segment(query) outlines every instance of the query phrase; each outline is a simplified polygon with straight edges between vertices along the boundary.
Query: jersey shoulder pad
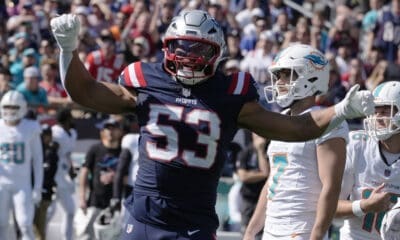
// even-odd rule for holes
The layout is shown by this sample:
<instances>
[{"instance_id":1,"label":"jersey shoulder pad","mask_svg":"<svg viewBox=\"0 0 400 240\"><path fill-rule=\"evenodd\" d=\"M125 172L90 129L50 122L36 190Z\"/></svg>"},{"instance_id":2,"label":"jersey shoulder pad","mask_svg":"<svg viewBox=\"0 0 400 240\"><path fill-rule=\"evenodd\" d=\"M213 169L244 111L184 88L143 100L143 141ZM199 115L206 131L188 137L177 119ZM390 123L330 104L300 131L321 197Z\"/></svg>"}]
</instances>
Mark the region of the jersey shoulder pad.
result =
<instances>
[{"instance_id":1,"label":"jersey shoulder pad","mask_svg":"<svg viewBox=\"0 0 400 240\"><path fill-rule=\"evenodd\" d=\"M137 88L143 88L147 86L147 83L145 79L145 75L143 71L142 64L141 62L134 62L125 67L121 74L119 78L118 83L126 87Z\"/></svg>"},{"instance_id":2,"label":"jersey shoulder pad","mask_svg":"<svg viewBox=\"0 0 400 240\"><path fill-rule=\"evenodd\" d=\"M253 84L254 80L252 78L251 74L247 72L237 72L229 76L230 78L230 84L228 90L228 94L233 95L245 95L248 93L249 89Z\"/></svg>"}]
</instances>

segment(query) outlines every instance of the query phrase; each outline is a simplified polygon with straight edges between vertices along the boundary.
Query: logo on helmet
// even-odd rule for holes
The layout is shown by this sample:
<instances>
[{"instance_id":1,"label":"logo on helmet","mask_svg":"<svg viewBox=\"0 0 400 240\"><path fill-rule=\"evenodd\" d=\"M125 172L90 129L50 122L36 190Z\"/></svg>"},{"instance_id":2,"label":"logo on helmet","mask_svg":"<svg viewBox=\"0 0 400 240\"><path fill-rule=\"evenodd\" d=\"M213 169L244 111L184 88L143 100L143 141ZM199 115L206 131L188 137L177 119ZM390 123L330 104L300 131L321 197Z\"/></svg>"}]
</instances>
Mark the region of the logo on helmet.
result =
<instances>
[{"instance_id":1,"label":"logo on helmet","mask_svg":"<svg viewBox=\"0 0 400 240\"><path fill-rule=\"evenodd\" d=\"M312 65L313 66L317 69L320 70L324 68L328 63L328 60L324 59L326 58L320 54L316 52L312 52L308 55L304 56L305 59L309 60Z\"/></svg>"}]
</instances>

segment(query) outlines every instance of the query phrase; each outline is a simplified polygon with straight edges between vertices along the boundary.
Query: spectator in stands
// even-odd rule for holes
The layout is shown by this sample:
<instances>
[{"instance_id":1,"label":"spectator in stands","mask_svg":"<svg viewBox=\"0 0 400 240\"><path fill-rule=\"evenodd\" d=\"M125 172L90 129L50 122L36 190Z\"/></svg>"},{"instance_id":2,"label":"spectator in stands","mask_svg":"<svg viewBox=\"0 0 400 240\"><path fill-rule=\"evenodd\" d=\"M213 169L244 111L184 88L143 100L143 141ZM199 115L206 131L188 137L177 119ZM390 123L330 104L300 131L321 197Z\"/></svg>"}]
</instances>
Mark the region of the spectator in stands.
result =
<instances>
[{"instance_id":1,"label":"spectator in stands","mask_svg":"<svg viewBox=\"0 0 400 240\"><path fill-rule=\"evenodd\" d=\"M264 96L264 88L266 85L270 85L270 74L268 70L268 66L272 64L275 54L277 50L276 41L275 37L272 32L268 30L260 33L258 39L255 49L247 53L245 57L241 62L240 67L241 71L250 72L256 82L260 85L259 90L260 98L260 102L265 108L270 108L268 103Z\"/></svg>"},{"instance_id":2,"label":"spectator in stands","mask_svg":"<svg viewBox=\"0 0 400 240\"><path fill-rule=\"evenodd\" d=\"M346 87L347 91L349 89L356 84L359 84L361 89L365 89L366 74L363 62L360 58L352 58L350 61L350 65L348 71L341 75L342 85Z\"/></svg>"},{"instance_id":3,"label":"spectator in stands","mask_svg":"<svg viewBox=\"0 0 400 240\"><path fill-rule=\"evenodd\" d=\"M254 21L254 25L253 23L247 25L254 26L249 28L250 28L247 33L245 32L240 42L240 46L241 52L244 56L250 51L255 49L258 39L259 41L260 35L261 33L266 30L268 26L265 18L256 16Z\"/></svg>"},{"instance_id":4,"label":"spectator in stands","mask_svg":"<svg viewBox=\"0 0 400 240\"><path fill-rule=\"evenodd\" d=\"M342 14L337 16L335 20L334 25L330 30L328 34L329 38L328 42L329 50L336 54L340 54L340 47L347 47L349 51L349 56L355 56L358 52L358 39L352 32L353 25L350 20L350 16Z\"/></svg>"},{"instance_id":5,"label":"spectator in stands","mask_svg":"<svg viewBox=\"0 0 400 240\"><path fill-rule=\"evenodd\" d=\"M23 94L28 103L28 105L37 106L47 106L48 102L46 90L39 85L40 74L38 68L34 66L31 66L24 69L24 81L17 86L16 90Z\"/></svg>"},{"instance_id":6,"label":"spectator in stands","mask_svg":"<svg viewBox=\"0 0 400 240\"><path fill-rule=\"evenodd\" d=\"M328 32L324 26L325 19L325 12L321 10L320 11L316 11L314 12L311 20L310 39L311 46L312 46L317 49L324 53L327 50L328 46Z\"/></svg>"},{"instance_id":7,"label":"spectator in stands","mask_svg":"<svg viewBox=\"0 0 400 240\"><path fill-rule=\"evenodd\" d=\"M372 72L367 79L365 84L367 89L372 91L377 86L385 80L385 74L388 63L386 60L381 60L374 68Z\"/></svg>"},{"instance_id":8,"label":"spectator in stands","mask_svg":"<svg viewBox=\"0 0 400 240\"><path fill-rule=\"evenodd\" d=\"M11 62L10 69L11 74L12 73L13 77L12 86L15 88L20 84L23 82L24 78L23 73L24 73L24 69L31 66L37 66L38 62L37 59L38 59L36 51L32 48L24 48L22 54L17 56L15 60Z\"/></svg>"},{"instance_id":9,"label":"spectator in stands","mask_svg":"<svg viewBox=\"0 0 400 240\"><path fill-rule=\"evenodd\" d=\"M43 61L49 60L48 59L57 61L57 56L54 45L50 40L44 39L40 42L39 52L40 56L39 65L41 65Z\"/></svg>"},{"instance_id":10,"label":"spectator in stands","mask_svg":"<svg viewBox=\"0 0 400 240\"><path fill-rule=\"evenodd\" d=\"M65 90L62 85L58 81L58 65L55 60L48 58L50 59L43 59L40 68L42 79L39 84L45 90L47 94L48 102L51 106L56 107L65 107L73 102L69 98Z\"/></svg>"},{"instance_id":11,"label":"spectator in stands","mask_svg":"<svg viewBox=\"0 0 400 240\"><path fill-rule=\"evenodd\" d=\"M270 21L274 23L275 22L276 22L277 17L281 12L285 12L287 15L290 22L294 24L294 19L295 21L293 14L292 9L285 4L283 0L270 0L269 3Z\"/></svg>"},{"instance_id":12,"label":"spectator in stands","mask_svg":"<svg viewBox=\"0 0 400 240\"><path fill-rule=\"evenodd\" d=\"M240 50L240 29L235 28L231 28L227 30L227 34L226 36L227 40L226 44L227 42L228 57L231 59L242 60L243 58L243 56Z\"/></svg>"},{"instance_id":13,"label":"spectator in stands","mask_svg":"<svg viewBox=\"0 0 400 240\"><path fill-rule=\"evenodd\" d=\"M59 159L58 152L59 147L58 143L54 142L52 138L52 132L51 128L47 123L42 126L41 140L42 138L43 160L43 171L44 175L43 179L42 198L40 204L36 207L35 211L34 220L34 227L36 240L45 240L46 238L47 215L47 211L51 203L52 203L56 185L55 182L55 176L57 169Z\"/></svg>"},{"instance_id":14,"label":"spectator in stands","mask_svg":"<svg viewBox=\"0 0 400 240\"><path fill-rule=\"evenodd\" d=\"M310 44L311 42L310 24L308 19L304 17L300 17L297 21L295 28L290 31L287 31L284 35L284 41L282 44L281 48L285 48L293 44L297 43L306 44Z\"/></svg>"},{"instance_id":15,"label":"spectator in stands","mask_svg":"<svg viewBox=\"0 0 400 240\"><path fill-rule=\"evenodd\" d=\"M108 118L96 126L100 129L100 143L95 144L90 147L86 155L85 160L80 171L79 196L79 207L88 218L88 224L83 233L77 239L94 239L93 222L102 209L104 209L110 206L110 201L113 196L113 182L116 169L118 162L118 158L121 152L121 144L122 130L120 125L114 118Z\"/></svg>"},{"instance_id":16,"label":"spectator in stands","mask_svg":"<svg viewBox=\"0 0 400 240\"><path fill-rule=\"evenodd\" d=\"M93 77L98 81L111 82L118 78L118 76L125 67L124 59L122 54L118 54L116 47L116 42L112 34L109 29L102 29L100 35L98 42L100 49L96 50L88 54L85 62L85 66Z\"/></svg>"},{"instance_id":17,"label":"spectator in stands","mask_svg":"<svg viewBox=\"0 0 400 240\"><path fill-rule=\"evenodd\" d=\"M147 40L143 37L141 36L126 42L127 49L125 52L125 57L124 59L126 64L137 61L141 60L144 61L150 61L150 58L146 56L148 56L150 51L150 47Z\"/></svg>"},{"instance_id":18,"label":"spectator in stands","mask_svg":"<svg viewBox=\"0 0 400 240\"><path fill-rule=\"evenodd\" d=\"M133 40L136 38L140 37L144 37L146 40L150 50L149 51L145 57L149 57L156 53L155 44L158 40L158 34L156 34L154 30L151 33L150 24L151 19L150 17L150 13L146 11L139 14L135 23L135 26L130 32L129 38Z\"/></svg>"},{"instance_id":19,"label":"spectator in stands","mask_svg":"<svg viewBox=\"0 0 400 240\"><path fill-rule=\"evenodd\" d=\"M112 14L111 10L107 4L104 1L100 0L94 0L96 1L91 1L90 6L91 4L91 12L88 16L88 21L92 29L93 28L94 29L96 33L100 33L102 29L108 29L112 24Z\"/></svg>"},{"instance_id":20,"label":"spectator in stands","mask_svg":"<svg viewBox=\"0 0 400 240\"><path fill-rule=\"evenodd\" d=\"M284 41L285 35L286 32L291 30L294 28L293 27L290 22L288 16L286 12L280 12L277 16L276 22L272 22L272 32L273 32L275 36L279 46L281 46Z\"/></svg>"},{"instance_id":21,"label":"spectator in stands","mask_svg":"<svg viewBox=\"0 0 400 240\"><path fill-rule=\"evenodd\" d=\"M393 62L397 60L397 55L398 47L400 43L400 30L399 32L400 24L400 0L392 0L388 5L384 6L378 17L378 19L374 29L371 37L371 41L373 40L374 45L379 47L383 49L384 55L388 61Z\"/></svg>"},{"instance_id":22,"label":"spectator in stands","mask_svg":"<svg viewBox=\"0 0 400 240\"><path fill-rule=\"evenodd\" d=\"M58 162L55 178L55 182L57 185L57 189L56 196L58 201L59 201L64 212L61 229L62 238L66 240L72 240L73 236L73 221L75 210L76 210L74 198L75 186L74 179L75 175L72 162L71 155L76 143L77 137L77 132L74 128L73 117L71 113L71 109L63 108L57 112L57 123L51 128L53 139L59 145L58 152L59 161Z\"/></svg>"},{"instance_id":23,"label":"spectator in stands","mask_svg":"<svg viewBox=\"0 0 400 240\"><path fill-rule=\"evenodd\" d=\"M0 101L4 94L11 89L11 84L12 76L9 70L6 68L0 65Z\"/></svg>"},{"instance_id":24,"label":"spectator in stands","mask_svg":"<svg viewBox=\"0 0 400 240\"><path fill-rule=\"evenodd\" d=\"M267 140L253 133L252 136L252 142L242 151L240 153L237 159L236 168L237 175L242 184L240 189L240 193L242 200L240 211L241 213L241 232L244 233L254 212L262 189L269 174L269 164L266 155ZM258 234L256 239L261 239L262 234Z\"/></svg>"},{"instance_id":25,"label":"spectator in stands","mask_svg":"<svg viewBox=\"0 0 400 240\"><path fill-rule=\"evenodd\" d=\"M262 11L262 16L259 11L260 10L259 5L259 1L253 0L246 0L245 3L245 8L236 14L235 18L241 29L244 29L245 26L253 21L253 18L257 16L262 17L262 18L265 17L264 11ZM253 10L256 9L258 10Z\"/></svg>"}]
</instances>

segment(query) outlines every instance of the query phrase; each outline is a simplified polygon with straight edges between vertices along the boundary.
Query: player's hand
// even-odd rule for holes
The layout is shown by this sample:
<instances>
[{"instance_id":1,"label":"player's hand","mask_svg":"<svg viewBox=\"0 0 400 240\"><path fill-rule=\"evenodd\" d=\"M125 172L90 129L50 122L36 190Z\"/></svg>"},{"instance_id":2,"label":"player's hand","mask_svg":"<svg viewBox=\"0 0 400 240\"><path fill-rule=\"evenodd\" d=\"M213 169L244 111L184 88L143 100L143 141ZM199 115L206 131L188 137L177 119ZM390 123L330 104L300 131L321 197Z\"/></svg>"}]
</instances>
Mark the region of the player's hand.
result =
<instances>
[{"instance_id":1,"label":"player's hand","mask_svg":"<svg viewBox=\"0 0 400 240\"><path fill-rule=\"evenodd\" d=\"M42 198L42 194L40 189L33 189L32 192L32 200L34 204L35 205L39 205L40 202Z\"/></svg>"},{"instance_id":2,"label":"player's hand","mask_svg":"<svg viewBox=\"0 0 400 240\"><path fill-rule=\"evenodd\" d=\"M78 16L73 14L64 14L55 18L51 19L50 24L52 32L56 40L58 45L62 51L67 52L71 52L77 48L78 40L78 36L80 29L80 22Z\"/></svg>"},{"instance_id":3,"label":"player's hand","mask_svg":"<svg viewBox=\"0 0 400 240\"><path fill-rule=\"evenodd\" d=\"M374 110L375 106L374 102L374 98L371 92L367 90L358 91L360 86L356 84L349 90L345 97L342 101L335 105L335 112L338 117L342 117L346 119L350 119L362 117L374 114Z\"/></svg>"},{"instance_id":4,"label":"player's hand","mask_svg":"<svg viewBox=\"0 0 400 240\"><path fill-rule=\"evenodd\" d=\"M79 206L84 214L86 215L87 213L87 205L85 200L81 200Z\"/></svg>"},{"instance_id":5,"label":"player's hand","mask_svg":"<svg viewBox=\"0 0 400 240\"><path fill-rule=\"evenodd\" d=\"M390 202L391 194L392 193L386 192L383 190L385 185L381 183L381 185L375 188L371 193L371 194L368 199L363 200L361 203L361 207L365 213L372 212L374 213L379 212L384 212L390 209L391 205L391 200Z\"/></svg>"}]
</instances>

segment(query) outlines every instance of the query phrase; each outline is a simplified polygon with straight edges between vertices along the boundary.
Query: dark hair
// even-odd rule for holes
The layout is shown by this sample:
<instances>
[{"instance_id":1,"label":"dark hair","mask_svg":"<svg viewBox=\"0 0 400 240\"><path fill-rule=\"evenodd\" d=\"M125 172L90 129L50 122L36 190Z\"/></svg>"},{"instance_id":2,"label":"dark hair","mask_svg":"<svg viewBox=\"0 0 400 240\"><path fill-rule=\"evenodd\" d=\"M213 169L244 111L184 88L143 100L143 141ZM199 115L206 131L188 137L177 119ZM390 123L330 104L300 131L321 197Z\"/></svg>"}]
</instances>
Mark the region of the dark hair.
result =
<instances>
[{"instance_id":1,"label":"dark hair","mask_svg":"<svg viewBox=\"0 0 400 240\"><path fill-rule=\"evenodd\" d=\"M57 122L61 123L62 124L66 123L72 119L72 117L71 110L68 108L64 108L58 111L56 116Z\"/></svg>"},{"instance_id":2,"label":"dark hair","mask_svg":"<svg viewBox=\"0 0 400 240\"><path fill-rule=\"evenodd\" d=\"M8 68L6 68L0 65L0 74L2 74L10 76L12 75Z\"/></svg>"}]
</instances>

